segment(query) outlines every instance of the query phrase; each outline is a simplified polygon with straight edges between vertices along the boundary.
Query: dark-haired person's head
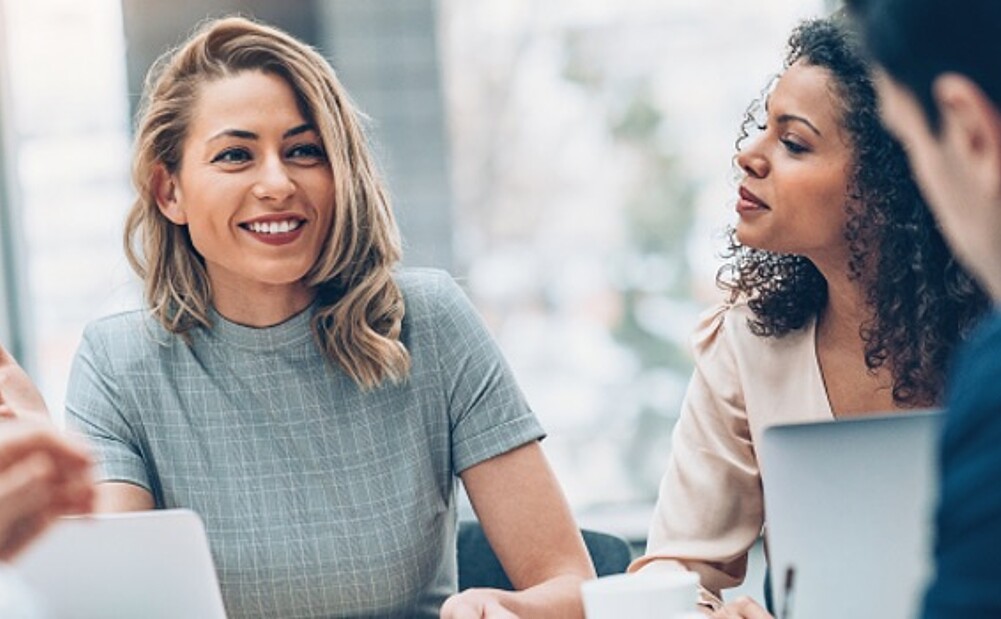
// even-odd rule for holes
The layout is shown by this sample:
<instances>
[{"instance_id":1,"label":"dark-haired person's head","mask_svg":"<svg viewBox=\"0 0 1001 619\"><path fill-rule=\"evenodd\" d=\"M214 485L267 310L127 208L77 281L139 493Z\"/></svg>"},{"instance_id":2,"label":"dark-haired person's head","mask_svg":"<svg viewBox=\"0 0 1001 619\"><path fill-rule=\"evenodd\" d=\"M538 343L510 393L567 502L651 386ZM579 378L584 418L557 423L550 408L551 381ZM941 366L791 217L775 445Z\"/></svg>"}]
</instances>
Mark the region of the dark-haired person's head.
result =
<instances>
[{"instance_id":1,"label":"dark-haired person's head","mask_svg":"<svg viewBox=\"0 0 1001 619\"><path fill-rule=\"evenodd\" d=\"M731 234L731 243L717 280L733 301L746 298L755 318L750 327L759 336L780 336L803 327L822 313L828 302L828 277L844 272L860 285L872 317L863 331L866 364L874 372L886 366L893 376L893 400L900 407L930 406L941 400L947 362L955 345L980 316L987 301L965 271L957 266L912 176L905 152L882 125L871 67L853 31L839 15L800 23L789 39L784 70L761 100L752 102L745 116L735 162L742 168L742 188L768 205L768 217L742 216Z\"/></svg>"},{"instance_id":2,"label":"dark-haired person's head","mask_svg":"<svg viewBox=\"0 0 1001 619\"><path fill-rule=\"evenodd\" d=\"M957 255L983 283L995 300L1001 300L1001 0L846 0L846 4L855 17L870 52L879 67L876 82L885 123L905 145L917 178Z\"/></svg>"}]
</instances>

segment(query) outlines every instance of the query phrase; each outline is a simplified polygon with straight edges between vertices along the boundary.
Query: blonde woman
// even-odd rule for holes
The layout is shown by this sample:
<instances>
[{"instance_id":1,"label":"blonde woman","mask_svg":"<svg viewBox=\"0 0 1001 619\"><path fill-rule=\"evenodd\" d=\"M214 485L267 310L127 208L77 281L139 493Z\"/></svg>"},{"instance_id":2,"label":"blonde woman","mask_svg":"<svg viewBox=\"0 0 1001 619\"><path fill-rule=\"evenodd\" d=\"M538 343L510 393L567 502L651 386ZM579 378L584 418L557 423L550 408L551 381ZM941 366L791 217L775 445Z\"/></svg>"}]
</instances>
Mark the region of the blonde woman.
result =
<instances>
[{"instance_id":1,"label":"blonde woman","mask_svg":"<svg viewBox=\"0 0 1001 619\"><path fill-rule=\"evenodd\" d=\"M434 616L454 617L580 616L579 583L594 573L569 509L537 443L543 433L486 330L452 279L439 271L398 269L399 238L386 193L371 161L356 112L329 65L315 51L281 31L239 17L210 22L153 67L139 112L133 173L138 196L126 223L126 252L145 285L147 309L104 318L88 327L76 359L67 397L67 415L91 440L104 468L98 503L105 512L180 507L195 509L206 523L229 617ZM461 478L492 544L519 591L472 590L456 595L456 476Z\"/></svg>"}]
</instances>

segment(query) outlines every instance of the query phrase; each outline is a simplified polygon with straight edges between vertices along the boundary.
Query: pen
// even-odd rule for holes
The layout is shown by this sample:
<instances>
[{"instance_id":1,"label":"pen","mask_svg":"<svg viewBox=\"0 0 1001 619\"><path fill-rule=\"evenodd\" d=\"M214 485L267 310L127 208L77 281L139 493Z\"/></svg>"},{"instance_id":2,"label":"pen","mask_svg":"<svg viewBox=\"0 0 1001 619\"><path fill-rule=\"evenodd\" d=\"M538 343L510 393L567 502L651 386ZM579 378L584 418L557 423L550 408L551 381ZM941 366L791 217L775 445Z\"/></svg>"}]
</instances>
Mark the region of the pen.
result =
<instances>
[{"instance_id":1,"label":"pen","mask_svg":"<svg viewBox=\"0 0 1001 619\"><path fill-rule=\"evenodd\" d=\"M783 597L782 606L779 619L790 619L792 611L794 595L795 573L795 568L791 566L786 569L783 587Z\"/></svg>"}]
</instances>

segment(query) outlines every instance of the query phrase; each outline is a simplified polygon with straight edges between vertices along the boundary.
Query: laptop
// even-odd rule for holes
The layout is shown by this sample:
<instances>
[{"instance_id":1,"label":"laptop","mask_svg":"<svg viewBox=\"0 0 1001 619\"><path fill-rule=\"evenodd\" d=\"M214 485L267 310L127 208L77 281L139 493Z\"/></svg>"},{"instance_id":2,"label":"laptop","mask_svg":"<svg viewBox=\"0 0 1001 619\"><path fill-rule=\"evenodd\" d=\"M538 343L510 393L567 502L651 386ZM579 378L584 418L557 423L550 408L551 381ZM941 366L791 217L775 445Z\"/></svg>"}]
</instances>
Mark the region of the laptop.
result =
<instances>
[{"instance_id":1,"label":"laptop","mask_svg":"<svg viewBox=\"0 0 1001 619\"><path fill-rule=\"evenodd\" d=\"M763 482L767 529L767 542L774 609L777 619L817 619L855 617L917 617L926 583L931 574L933 516L937 494L937 445L943 414L934 410L839 421L773 426L764 430L758 450Z\"/></svg>"},{"instance_id":2,"label":"laptop","mask_svg":"<svg viewBox=\"0 0 1001 619\"><path fill-rule=\"evenodd\" d=\"M14 562L13 569L38 598L49 619L98 619L142 617L146 619L176 619L181 617L226 619L224 607L203 523L193 511L182 509L62 518Z\"/></svg>"}]
</instances>

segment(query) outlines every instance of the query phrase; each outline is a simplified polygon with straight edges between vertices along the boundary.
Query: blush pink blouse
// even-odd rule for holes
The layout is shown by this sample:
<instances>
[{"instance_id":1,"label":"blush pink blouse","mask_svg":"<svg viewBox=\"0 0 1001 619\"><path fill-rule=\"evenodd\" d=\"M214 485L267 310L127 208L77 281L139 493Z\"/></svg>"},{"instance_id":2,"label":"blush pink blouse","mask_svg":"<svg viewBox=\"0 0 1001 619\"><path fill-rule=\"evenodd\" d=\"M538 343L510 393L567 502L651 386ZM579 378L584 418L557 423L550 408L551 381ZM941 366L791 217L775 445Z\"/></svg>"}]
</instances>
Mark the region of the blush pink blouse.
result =
<instances>
[{"instance_id":1,"label":"blush pink blouse","mask_svg":"<svg viewBox=\"0 0 1001 619\"><path fill-rule=\"evenodd\" d=\"M782 337L758 337L750 331L747 320L754 315L745 304L717 306L703 315L693 337L695 367L672 438L672 453L660 486L659 496L649 533L646 554L632 562L629 571L690 570L700 574L703 602L717 606L721 589L738 586L745 579L748 551L762 533L764 524L763 493L754 446L766 426L782 423L833 419L817 358L814 322Z\"/></svg>"}]
</instances>

